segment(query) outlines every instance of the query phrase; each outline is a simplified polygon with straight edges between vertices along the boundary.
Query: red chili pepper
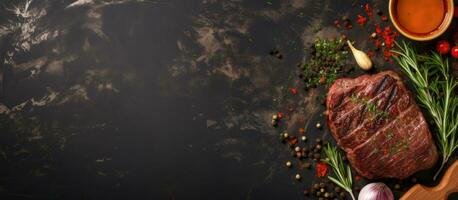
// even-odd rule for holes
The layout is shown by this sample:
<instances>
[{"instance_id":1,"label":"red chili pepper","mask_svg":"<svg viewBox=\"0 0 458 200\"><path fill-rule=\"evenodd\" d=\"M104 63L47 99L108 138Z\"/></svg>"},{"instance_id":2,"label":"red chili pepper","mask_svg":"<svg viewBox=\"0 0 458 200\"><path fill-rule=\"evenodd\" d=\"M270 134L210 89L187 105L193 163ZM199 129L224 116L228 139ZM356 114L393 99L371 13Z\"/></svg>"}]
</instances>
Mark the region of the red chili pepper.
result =
<instances>
[{"instance_id":1,"label":"red chili pepper","mask_svg":"<svg viewBox=\"0 0 458 200\"><path fill-rule=\"evenodd\" d=\"M359 24L362 26L364 26L365 25L367 21L366 17L363 16L358 14L357 17L358 17L357 22Z\"/></svg>"},{"instance_id":2,"label":"red chili pepper","mask_svg":"<svg viewBox=\"0 0 458 200\"><path fill-rule=\"evenodd\" d=\"M290 90L293 95L297 94L297 88L290 88Z\"/></svg>"},{"instance_id":3,"label":"red chili pepper","mask_svg":"<svg viewBox=\"0 0 458 200\"><path fill-rule=\"evenodd\" d=\"M319 177L323 177L327 175L327 171L328 171L327 165L323 162L316 163L316 167L315 165L316 171L316 176Z\"/></svg>"},{"instance_id":4,"label":"red chili pepper","mask_svg":"<svg viewBox=\"0 0 458 200\"><path fill-rule=\"evenodd\" d=\"M382 17L381 15L381 20L384 21L388 21L388 20L387 16L383 15Z\"/></svg>"},{"instance_id":5,"label":"red chili pepper","mask_svg":"<svg viewBox=\"0 0 458 200\"><path fill-rule=\"evenodd\" d=\"M282 112L278 112L277 114L277 118L280 119L284 117L284 114Z\"/></svg>"}]
</instances>

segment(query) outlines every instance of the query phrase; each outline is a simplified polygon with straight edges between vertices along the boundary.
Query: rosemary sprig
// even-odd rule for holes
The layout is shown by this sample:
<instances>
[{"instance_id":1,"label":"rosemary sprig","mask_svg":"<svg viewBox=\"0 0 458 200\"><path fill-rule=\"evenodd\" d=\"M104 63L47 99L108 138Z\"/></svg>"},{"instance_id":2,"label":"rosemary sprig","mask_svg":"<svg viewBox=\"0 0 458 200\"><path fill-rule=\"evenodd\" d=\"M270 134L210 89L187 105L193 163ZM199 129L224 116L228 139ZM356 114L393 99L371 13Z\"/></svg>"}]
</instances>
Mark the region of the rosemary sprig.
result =
<instances>
[{"instance_id":1,"label":"rosemary sprig","mask_svg":"<svg viewBox=\"0 0 458 200\"><path fill-rule=\"evenodd\" d=\"M353 200L355 200L355 198L352 191L352 175L350 167L344 165L342 158L336 147L332 146L328 144L324 149L325 153L327 157L324 161L329 165L330 165L336 177L328 176L329 179L345 190L349 193Z\"/></svg>"},{"instance_id":2,"label":"rosemary sprig","mask_svg":"<svg viewBox=\"0 0 458 200\"><path fill-rule=\"evenodd\" d=\"M394 58L398 63L406 74L414 84L417 92L417 97L422 106L428 111L435 123L437 130L437 143L442 156L441 166L433 178L435 180L445 165L458 147L458 137L457 133L458 121L458 97L455 92L458 84L457 80L450 76L449 71L449 63L447 59L443 59L439 54L435 53L429 56L423 55L418 55L411 46L403 42L403 45L397 44L400 50L392 51L399 55Z\"/></svg>"}]
</instances>

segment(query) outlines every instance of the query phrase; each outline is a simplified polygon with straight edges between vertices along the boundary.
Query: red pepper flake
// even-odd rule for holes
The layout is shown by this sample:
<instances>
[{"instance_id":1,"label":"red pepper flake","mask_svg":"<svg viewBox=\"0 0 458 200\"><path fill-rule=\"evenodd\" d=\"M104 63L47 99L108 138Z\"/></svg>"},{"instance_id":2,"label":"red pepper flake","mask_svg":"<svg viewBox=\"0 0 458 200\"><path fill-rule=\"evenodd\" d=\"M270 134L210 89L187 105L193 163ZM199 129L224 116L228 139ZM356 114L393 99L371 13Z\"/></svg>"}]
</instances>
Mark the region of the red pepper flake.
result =
<instances>
[{"instance_id":1,"label":"red pepper flake","mask_svg":"<svg viewBox=\"0 0 458 200\"><path fill-rule=\"evenodd\" d=\"M315 169L316 171L316 176L319 177L323 177L327 175L327 171L328 171L327 165L323 162L319 162L321 163L316 163Z\"/></svg>"},{"instance_id":2,"label":"red pepper flake","mask_svg":"<svg viewBox=\"0 0 458 200\"><path fill-rule=\"evenodd\" d=\"M305 132L305 129L303 128L299 128L299 132L302 136Z\"/></svg>"},{"instance_id":3,"label":"red pepper flake","mask_svg":"<svg viewBox=\"0 0 458 200\"><path fill-rule=\"evenodd\" d=\"M375 52L373 51L368 51L367 53L368 57L370 57L371 58L375 56Z\"/></svg>"},{"instance_id":4,"label":"red pepper flake","mask_svg":"<svg viewBox=\"0 0 458 200\"><path fill-rule=\"evenodd\" d=\"M290 90L293 95L297 94L297 88L290 88Z\"/></svg>"},{"instance_id":5,"label":"red pepper flake","mask_svg":"<svg viewBox=\"0 0 458 200\"><path fill-rule=\"evenodd\" d=\"M386 15L382 15L384 16L381 16L381 20L386 22L387 20L388 22L388 19Z\"/></svg>"},{"instance_id":6,"label":"red pepper flake","mask_svg":"<svg viewBox=\"0 0 458 200\"><path fill-rule=\"evenodd\" d=\"M284 117L284 114L282 112L278 112L277 114L277 118L280 119Z\"/></svg>"},{"instance_id":7,"label":"red pepper flake","mask_svg":"<svg viewBox=\"0 0 458 200\"><path fill-rule=\"evenodd\" d=\"M368 3L366 3L364 7L365 10L369 18L372 18L373 14L372 8L370 7Z\"/></svg>"},{"instance_id":8,"label":"red pepper flake","mask_svg":"<svg viewBox=\"0 0 458 200\"><path fill-rule=\"evenodd\" d=\"M359 24L362 26L364 26L367 22L367 21L366 17L363 16L358 14L357 17L358 17L357 22Z\"/></svg>"},{"instance_id":9,"label":"red pepper flake","mask_svg":"<svg viewBox=\"0 0 458 200\"><path fill-rule=\"evenodd\" d=\"M375 46L378 48L380 48L382 43L380 39L378 39L374 41Z\"/></svg>"},{"instance_id":10,"label":"red pepper flake","mask_svg":"<svg viewBox=\"0 0 458 200\"><path fill-rule=\"evenodd\" d=\"M390 50L389 49L385 49L384 52L384 61L390 61L390 58L392 54Z\"/></svg>"},{"instance_id":11,"label":"red pepper flake","mask_svg":"<svg viewBox=\"0 0 458 200\"><path fill-rule=\"evenodd\" d=\"M360 175L356 174L355 176L355 180L358 181L362 179L362 177Z\"/></svg>"},{"instance_id":12,"label":"red pepper flake","mask_svg":"<svg viewBox=\"0 0 458 200\"><path fill-rule=\"evenodd\" d=\"M319 79L319 83L322 84L324 84L326 81L326 77L325 76L321 76Z\"/></svg>"},{"instance_id":13,"label":"red pepper flake","mask_svg":"<svg viewBox=\"0 0 458 200\"><path fill-rule=\"evenodd\" d=\"M339 20L336 20L335 19L334 24L336 27L337 28L341 28L341 25Z\"/></svg>"},{"instance_id":14,"label":"red pepper flake","mask_svg":"<svg viewBox=\"0 0 458 200\"><path fill-rule=\"evenodd\" d=\"M297 144L297 140L298 141L296 136L292 136L291 141L292 146L293 145Z\"/></svg>"},{"instance_id":15,"label":"red pepper flake","mask_svg":"<svg viewBox=\"0 0 458 200\"><path fill-rule=\"evenodd\" d=\"M380 25L376 24L375 27L376 25L376 29L375 30L378 35L380 35L382 33L382 29L381 29Z\"/></svg>"},{"instance_id":16,"label":"red pepper flake","mask_svg":"<svg viewBox=\"0 0 458 200\"><path fill-rule=\"evenodd\" d=\"M347 21L345 23L345 28L348 29L348 30L353 28L353 26L351 22Z\"/></svg>"}]
</instances>

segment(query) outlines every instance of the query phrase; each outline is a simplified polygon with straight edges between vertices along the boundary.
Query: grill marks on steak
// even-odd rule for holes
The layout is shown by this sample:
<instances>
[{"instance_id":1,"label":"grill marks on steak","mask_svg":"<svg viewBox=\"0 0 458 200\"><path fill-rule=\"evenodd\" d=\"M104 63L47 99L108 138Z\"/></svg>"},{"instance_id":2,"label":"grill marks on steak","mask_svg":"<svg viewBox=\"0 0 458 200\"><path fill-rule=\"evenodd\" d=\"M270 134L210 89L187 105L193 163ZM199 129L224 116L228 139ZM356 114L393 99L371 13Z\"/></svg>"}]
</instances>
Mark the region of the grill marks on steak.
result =
<instances>
[{"instance_id":1,"label":"grill marks on steak","mask_svg":"<svg viewBox=\"0 0 458 200\"><path fill-rule=\"evenodd\" d=\"M340 147L344 149L351 164L359 174L367 178L406 178L417 171L432 167L437 159L438 155L426 122L414 99L402 82L397 74L391 71L386 71L372 76L366 75L353 79L345 78L337 80L330 89L327 99L327 114L330 131Z\"/></svg>"}]
</instances>

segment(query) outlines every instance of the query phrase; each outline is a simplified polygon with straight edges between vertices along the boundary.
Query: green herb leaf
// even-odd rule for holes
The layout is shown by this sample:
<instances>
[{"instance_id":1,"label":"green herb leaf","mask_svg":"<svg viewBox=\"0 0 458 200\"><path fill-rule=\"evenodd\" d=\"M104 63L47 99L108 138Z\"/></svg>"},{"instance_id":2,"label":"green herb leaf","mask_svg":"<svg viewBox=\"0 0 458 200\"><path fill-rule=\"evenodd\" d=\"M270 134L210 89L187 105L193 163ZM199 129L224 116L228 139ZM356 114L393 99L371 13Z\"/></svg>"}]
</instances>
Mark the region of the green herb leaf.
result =
<instances>
[{"instance_id":1,"label":"green herb leaf","mask_svg":"<svg viewBox=\"0 0 458 200\"><path fill-rule=\"evenodd\" d=\"M442 155L442 161L441 166L434 177L435 180L442 169L458 147L458 137L457 133L458 119L458 95L456 95L456 89L458 86L458 81L449 74L449 62L440 55L436 53L432 53L432 55L418 55L410 45L403 42L402 45L397 43L399 50L392 51L397 54L394 58L398 63L414 85L417 93L417 97L422 106L428 111L435 124L437 129L436 133L437 143Z\"/></svg>"},{"instance_id":2,"label":"green herb leaf","mask_svg":"<svg viewBox=\"0 0 458 200\"><path fill-rule=\"evenodd\" d=\"M343 162L342 157L335 146L332 146L328 144L324 149L325 153L327 157L324 161L329 165L330 165L336 177L328 176L329 179L341 187L348 192L349 192L353 200L355 199L352 190L352 175L350 167L345 165Z\"/></svg>"}]
</instances>

